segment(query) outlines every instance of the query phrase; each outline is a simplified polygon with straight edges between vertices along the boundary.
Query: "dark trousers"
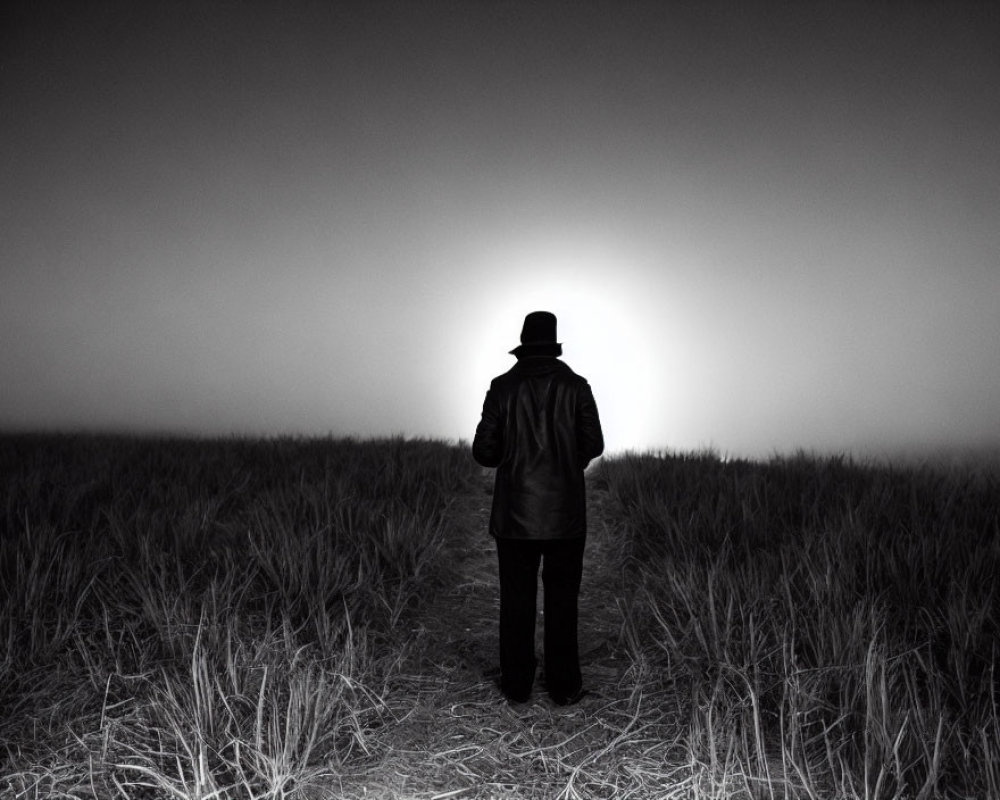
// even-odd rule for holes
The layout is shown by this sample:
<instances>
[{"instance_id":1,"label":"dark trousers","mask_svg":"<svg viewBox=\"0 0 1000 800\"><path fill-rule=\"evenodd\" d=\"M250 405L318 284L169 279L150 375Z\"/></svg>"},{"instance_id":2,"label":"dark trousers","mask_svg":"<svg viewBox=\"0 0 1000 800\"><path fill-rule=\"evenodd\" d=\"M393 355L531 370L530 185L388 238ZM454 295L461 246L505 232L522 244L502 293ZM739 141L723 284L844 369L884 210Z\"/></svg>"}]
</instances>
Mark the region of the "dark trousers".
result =
<instances>
[{"instance_id":1,"label":"dark trousers","mask_svg":"<svg viewBox=\"0 0 1000 800\"><path fill-rule=\"evenodd\" d=\"M555 700L569 698L581 689L582 685L578 654L577 631L578 622L577 603L581 580L585 537L561 540L538 540L496 539L499 565L500 593L500 646L501 690L511 699L522 702L530 695L536 668L534 640L538 567L541 561L544 592L544 649L545 679L548 692Z\"/></svg>"}]
</instances>

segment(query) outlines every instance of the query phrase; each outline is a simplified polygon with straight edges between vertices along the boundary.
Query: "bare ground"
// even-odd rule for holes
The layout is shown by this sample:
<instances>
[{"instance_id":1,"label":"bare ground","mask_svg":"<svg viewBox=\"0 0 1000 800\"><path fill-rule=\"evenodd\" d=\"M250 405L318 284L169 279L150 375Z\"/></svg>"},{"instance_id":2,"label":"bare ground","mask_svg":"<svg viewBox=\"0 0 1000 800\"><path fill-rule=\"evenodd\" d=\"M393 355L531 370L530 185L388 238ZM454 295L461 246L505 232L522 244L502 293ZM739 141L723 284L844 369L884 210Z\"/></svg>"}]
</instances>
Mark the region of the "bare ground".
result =
<instances>
[{"instance_id":1,"label":"bare ground","mask_svg":"<svg viewBox=\"0 0 1000 800\"><path fill-rule=\"evenodd\" d=\"M642 664L627 654L623 618L624 577L609 553L615 536L605 512L606 493L591 484L588 497L589 531L580 604L580 649L584 684L590 693L576 706L558 707L549 700L539 680L528 704L508 705L496 687L499 596L495 546L487 531L492 480L484 473L481 485L455 501L449 548L459 578L430 602L409 623L413 629L412 645L402 654L398 676L386 692L385 702L395 722L367 733L372 759L369 769L342 779L339 796L381 798L445 798L668 797L684 786L665 734L680 729L665 708L664 698L648 691ZM540 656L543 619L540 614L536 647Z\"/></svg>"}]
</instances>

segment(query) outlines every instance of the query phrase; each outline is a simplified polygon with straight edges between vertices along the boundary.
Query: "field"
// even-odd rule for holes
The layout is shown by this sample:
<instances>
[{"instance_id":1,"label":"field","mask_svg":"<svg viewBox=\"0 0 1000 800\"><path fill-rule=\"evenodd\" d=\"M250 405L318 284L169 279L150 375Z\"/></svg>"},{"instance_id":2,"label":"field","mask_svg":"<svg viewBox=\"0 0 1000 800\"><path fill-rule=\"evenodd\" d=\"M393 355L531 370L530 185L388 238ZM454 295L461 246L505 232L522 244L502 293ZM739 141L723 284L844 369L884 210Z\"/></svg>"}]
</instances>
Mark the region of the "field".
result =
<instances>
[{"instance_id":1,"label":"field","mask_svg":"<svg viewBox=\"0 0 1000 800\"><path fill-rule=\"evenodd\" d=\"M531 703L508 706L494 687L497 602L494 549L486 531L491 477L473 463L467 447L431 441L306 439L197 440L27 435L0 437L0 795L4 798L209 798L305 800L335 798L1000 798L1000 715L997 710L1000 537L1000 478L994 469L968 467L890 466L802 456L762 462L728 461L709 454L630 455L604 459L588 471L590 530L581 604L581 654L588 697L576 707L556 708L539 686Z\"/></svg>"}]
</instances>

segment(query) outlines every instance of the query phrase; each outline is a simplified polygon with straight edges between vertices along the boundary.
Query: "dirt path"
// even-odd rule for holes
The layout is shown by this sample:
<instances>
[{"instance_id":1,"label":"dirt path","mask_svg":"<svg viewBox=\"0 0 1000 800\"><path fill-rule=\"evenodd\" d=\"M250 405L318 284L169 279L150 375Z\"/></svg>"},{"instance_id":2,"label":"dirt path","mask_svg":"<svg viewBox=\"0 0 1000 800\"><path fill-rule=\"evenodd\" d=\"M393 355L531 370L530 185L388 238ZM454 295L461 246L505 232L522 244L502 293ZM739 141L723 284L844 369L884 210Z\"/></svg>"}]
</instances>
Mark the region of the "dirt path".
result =
<instances>
[{"instance_id":1,"label":"dirt path","mask_svg":"<svg viewBox=\"0 0 1000 800\"><path fill-rule=\"evenodd\" d=\"M490 476L484 473L479 487L457 499L453 510L457 523L448 542L460 575L456 583L425 606L414 621L414 639L386 701L398 721L373 733L373 750L385 754L371 770L343 787L348 796L394 798L495 798L616 797L633 781L635 771L622 754L643 744L647 750L659 741L647 722L639 726L643 696L637 688L635 667L624 651L621 610L622 580L607 557L614 534L607 521L604 493L591 485L588 492L589 531L580 604L580 650L584 685L591 692L579 705L561 708L552 703L537 682L531 702L515 706L507 703L496 688L499 597L495 546L487 531L492 485ZM537 652L542 653L540 616Z\"/></svg>"}]
</instances>

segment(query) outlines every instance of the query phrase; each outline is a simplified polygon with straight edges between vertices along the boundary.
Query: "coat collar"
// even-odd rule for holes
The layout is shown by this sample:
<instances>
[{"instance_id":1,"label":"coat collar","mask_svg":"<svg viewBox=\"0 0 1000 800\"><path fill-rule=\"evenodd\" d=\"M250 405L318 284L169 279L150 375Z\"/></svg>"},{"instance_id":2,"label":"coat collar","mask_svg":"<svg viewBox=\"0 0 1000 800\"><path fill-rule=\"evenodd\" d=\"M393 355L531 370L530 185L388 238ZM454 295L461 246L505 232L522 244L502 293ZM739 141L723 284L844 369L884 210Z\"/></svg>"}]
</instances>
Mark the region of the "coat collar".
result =
<instances>
[{"instance_id":1,"label":"coat collar","mask_svg":"<svg viewBox=\"0 0 1000 800\"><path fill-rule=\"evenodd\" d=\"M571 371L568 365L553 356L527 356L519 358L516 364L511 368L511 372L517 374L542 374L554 372L560 372Z\"/></svg>"}]
</instances>

